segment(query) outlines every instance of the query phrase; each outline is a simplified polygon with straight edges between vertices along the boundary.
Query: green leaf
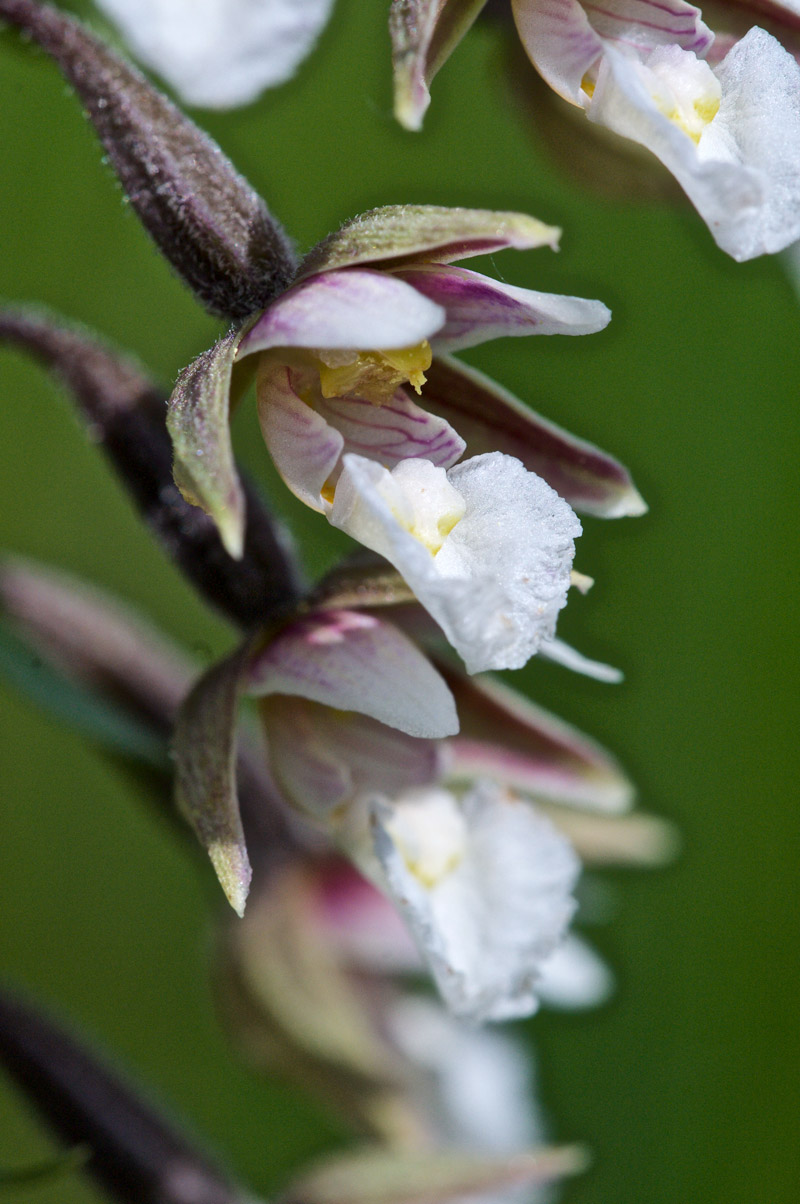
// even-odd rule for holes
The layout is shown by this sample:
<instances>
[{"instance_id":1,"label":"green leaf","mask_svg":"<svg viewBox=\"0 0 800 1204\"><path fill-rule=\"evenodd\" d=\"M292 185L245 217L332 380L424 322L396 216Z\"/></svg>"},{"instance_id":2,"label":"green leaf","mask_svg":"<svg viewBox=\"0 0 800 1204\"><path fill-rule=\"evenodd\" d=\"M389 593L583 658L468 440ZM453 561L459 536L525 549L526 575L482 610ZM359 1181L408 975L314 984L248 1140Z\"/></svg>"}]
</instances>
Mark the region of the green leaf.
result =
<instances>
[{"instance_id":1,"label":"green leaf","mask_svg":"<svg viewBox=\"0 0 800 1204\"><path fill-rule=\"evenodd\" d=\"M0 674L25 696L52 716L93 740L105 749L162 771L169 771L170 765L167 742L156 735L143 723L139 723L113 704L97 696L89 688L76 683L50 665L13 631L9 623L0 617Z\"/></svg>"},{"instance_id":2,"label":"green leaf","mask_svg":"<svg viewBox=\"0 0 800 1204\"><path fill-rule=\"evenodd\" d=\"M48 1186L65 1176L81 1170L91 1156L91 1151L87 1145L78 1145L45 1161L24 1167L9 1169L0 1168L0 1197L13 1194L20 1190L27 1190L41 1186Z\"/></svg>"}]
</instances>

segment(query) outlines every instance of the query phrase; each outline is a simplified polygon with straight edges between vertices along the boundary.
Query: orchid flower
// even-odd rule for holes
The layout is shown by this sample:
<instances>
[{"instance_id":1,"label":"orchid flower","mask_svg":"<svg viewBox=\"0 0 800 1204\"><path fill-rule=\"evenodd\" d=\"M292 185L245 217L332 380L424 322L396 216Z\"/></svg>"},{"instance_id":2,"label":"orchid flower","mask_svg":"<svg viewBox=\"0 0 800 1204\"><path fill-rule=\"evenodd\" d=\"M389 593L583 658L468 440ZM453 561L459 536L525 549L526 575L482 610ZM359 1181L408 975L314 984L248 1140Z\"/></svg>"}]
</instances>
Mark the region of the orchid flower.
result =
<instances>
[{"instance_id":1,"label":"orchid flower","mask_svg":"<svg viewBox=\"0 0 800 1204\"><path fill-rule=\"evenodd\" d=\"M738 41L721 37L722 55L699 9L683 0L666 6L649 0L614 0L602 7L578 0L512 0L512 8L524 49L546 82L569 103L584 108L590 119L650 149L673 174L707 224L719 246L739 261L782 250L800 237L800 68L791 53L770 33L756 26ZM453 17L455 9L466 13L468 6L430 0L395 0L391 19L395 66L396 112L403 125L418 129L429 98L428 83L470 23ZM480 6L469 10L473 20Z\"/></svg>"},{"instance_id":2,"label":"orchid flower","mask_svg":"<svg viewBox=\"0 0 800 1204\"><path fill-rule=\"evenodd\" d=\"M644 506L624 469L604 453L546 422L454 360L431 358L503 334L586 333L604 328L610 313L600 302L545 294L498 283L451 261L507 247L555 246L560 232L522 214L412 206L376 209L330 235L297 266L290 242L261 199L203 134L145 80L75 21L36 0L0 0L0 12L45 47L77 90L138 215L160 248L209 309L236 322L235 328L182 372L168 408L176 482L186 500L209 513L231 558L242 557L246 506L231 447L229 415L258 357L258 399L262 430L279 471L297 497L393 560L473 670L518 666L553 638L557 612L565 603L578 526L569 505L607 516L642 513ZM405 387L421 393L431 375L431 406L419 407ZM464 451L475 458L456 466Z\"/></svg>"},{"instance_id":3,"label":"orchid flower","mask_svg":"<svg viewBox=\"0 0 800 1204\"><path fill-rule=\"evenodd\" d=\"M567 502L599 514L641 513L644 505L623 470L605 455L548 424L453 359L432 358L504 334L586 333L603 328L610 316L602 303L548 295L501 284L449 262L492 249L554 245L559 232L521 214L414 207L378 209L348 224L309 253L293 286L185 371L172 397L169 422L175 448L175 477L185 495L213 515L232 555L239 554L243 509L230 446L227 396L232 375L243 371L245 358L258 354L258 406L262 432L277 469L296 497L396 566L473 671L521 666L554 632L557 612L565 603L578 524Z\"/></svg>"},{"instance_id":4,"label":"orchid flower","mask_svg":"<svg viewBox=\"0 0 800 1204\"><path fill-rule=\"evenodd\" d=\"M333 0L132 0L95 0L96 6L119 28L131 49L142 63L156 71L187 104L219 109L236 107L254 101L263 90L290 79L299 63L310 53L318 36L330 16Z\"/></svg>"},{"instance_id":5,"label":"orchid flower","mask_svg":"<svg viewBox=\"0 0 800 1204\"><path fill-rule=\"evenodd\" d=\"M210 854L231 902L242 913L249 877L233 777L236 699L244 692L259 698L271 774L285 799L355 863L401 912L422 958L452 1012L477 1020L531 1013L537 1005L537 984L546 964L564 938L574 907L572 894L580 860L551 812L546 815L538 802L616 813L630 806L631 787L609 755L568 726L495 688L451 671L448 685L397 629L368 613L321 609L289 621L269 640L243 650L201 678L183 709L175 740L181 804ZM453 693L462 705L465 737L458 737Z\"/></svg>"}]
</instances>

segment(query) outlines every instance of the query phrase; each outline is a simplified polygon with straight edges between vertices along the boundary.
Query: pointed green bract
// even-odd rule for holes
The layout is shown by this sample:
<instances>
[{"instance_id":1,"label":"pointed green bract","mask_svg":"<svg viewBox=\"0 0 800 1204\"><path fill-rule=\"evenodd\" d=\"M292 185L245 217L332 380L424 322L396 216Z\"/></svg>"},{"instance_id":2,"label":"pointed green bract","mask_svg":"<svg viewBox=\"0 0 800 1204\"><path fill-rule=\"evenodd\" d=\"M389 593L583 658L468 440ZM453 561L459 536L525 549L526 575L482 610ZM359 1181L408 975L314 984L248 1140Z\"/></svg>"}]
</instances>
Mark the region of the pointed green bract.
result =
<instances>
[{"instance_id":1,"label":"pointed green bract","mask_svg":"<svg viewBox=\"0 0 800 1204\"><path fill-rule=\"evenodd\" d=\"M341 268L380 262L384 266L399 266L407 261L444 263L506 248L531 249L546 245L556 250L561 231L523 213L434 206L402 205L377 208L349 221L310 251L301 265L299 278Z\"/></svg>"},{"instance_id":2,"label":"pointed green bract","mask_svg":"<svg viewBox=\"0 0 800 1204\"><path fill-rule=\"evenodd\" d=\"M408 130L419 130L430 100L429 86L433 78L474 22L487 0L392 0L389 19L394 77L394 111L396 119Z\"/></svg>"},{"instance_id":3,"label":"pointed green bract","mask_svg":"<svg viewBox=\"0 0 800 1204\"><path fill-rule=\"evenodd\" d=\"M188 696L178 716L173 745L176 764L176 800L179 808L192 825L201 843L208 853L225 894L237 914L243 916L251 875L251 870L242 827L236 788L236 735L238 707L252 648L249 640L231 656L214 666L202 677Z\"/></svg>"},{"instance_id":4,"label":"pointed green bract","mask_svg":"<svg viewBox=\"0 0 800 1204\"><path fill-rule=\"evenodd\" d=\"M287 1197L291 1204L438 1204L476 1195L541 1184L580 1172L587 1166L587 1156L579 1146L545 1148L534 1152L511 1155L482 1156L459 1150L410 1153L368 1149L360 1153L329 1159L308 1175L290 1186Z\"/></svg>"},{"instance_id":5,"label":"pointed green bract","mask_svg":"<svg viewBox=\"0 0 800 1204\"><path fill-rule=\"evenodd\" d=\"M230 394L233 363L242 332L233 330L185 368L179 377L169 402L167 424L173 444L175 481L187 501L202 508L214 519L226 550L234 558L241 559L244 539L245 507L243 492L235 465L230 435Z\"/></svg>"}]
</instances>

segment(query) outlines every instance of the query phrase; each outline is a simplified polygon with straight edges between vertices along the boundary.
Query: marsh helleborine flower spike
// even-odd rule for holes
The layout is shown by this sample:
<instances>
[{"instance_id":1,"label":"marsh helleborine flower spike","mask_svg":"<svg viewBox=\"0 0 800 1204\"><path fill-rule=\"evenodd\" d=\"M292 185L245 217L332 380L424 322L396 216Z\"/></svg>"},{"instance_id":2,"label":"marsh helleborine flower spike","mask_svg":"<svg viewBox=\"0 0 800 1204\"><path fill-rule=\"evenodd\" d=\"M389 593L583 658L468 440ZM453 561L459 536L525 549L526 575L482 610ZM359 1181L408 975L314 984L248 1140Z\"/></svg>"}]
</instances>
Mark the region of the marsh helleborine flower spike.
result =
<instances>
[{"instance_id":1,"label":"marsh helleborine flower spike","mask_svg":"<svg viewBox=\"0 0 800 1204\"><path fill-rule=\"evenodd\" d=\"M589 118L650 149L675 176L709 227L719 246L739 261L781 250L800 236L800 66L771 34L755 26L739 41L723 36L717 44L699 9L683 0L666 5L650 0L613 0L603 6L572 0L510 0L525 52L546 81L566 100L585 109ZM394 49L396 116L407 128L418 128L429 99L428 84L471 22L454 22L454 13L466 9L453 0L394 0L390 22ZM773 6L780 25L781 5Z\"/></svg>"},{"instance_id":2,"label":"marsh helleborine flower spike","mask_svg":"<svg viewBox=\"0 0 800 1204\"><path fill-rule=\"evenodd\" d=\"M381 209L343 227L311 252L292 285L270 303L294 270L287 240L260 201L214 146L148 84L73 21L31 0L0 0L0 12L33 35L74 83L143 222L171 261L210 308L245 322L185 370L172 397L169 424L175 450L175 478L186 499L212 515L228 553L240 557L244 530L244 498L233 458L228 425L231 397L246 381L246 356L259 353L261 423L279 469L295 493L345 529L374 530L368 546L398 550L397 566L410 575L472 669L519 665L553 634L556 612L565 601L577 524L564 502L541 485L526 488L516 536L503 567L488 542L485 504L494 473L504 496L520 467L501 454L473 473L470 506L453 483L442 478L466 448L446 417L418 408L402 385L421 389L433 348L445 352L503 334L587 333L605 326L609 312L598 302L532 293L450 266L450 260L507 246L522 248L555 243L559 232L523 215L414 207ZM469 423L485 446L505 405L518 441L517 457L527 470L529 459L546 479L549 460L569 503L571 483L594 512L641 513L642 504L623 469L598 452L547 425L509 399L497 397L488 432L481 427L479 402L488 394L473 377L467 390ZM441 582L453 580L456 596L472 580L489 636L475 642ZM420 460L437 473L435 488L391 475L407 460ZM387 491L400 496L401 510L385 523ZM335 505L338 477L349 474L346 504ZM453 409L453 395L439 380L437 405ZM443 379L458 382L458 370L452 362ZM375 461L388 478L371 480Z\"/></svg>"}]
</instances>

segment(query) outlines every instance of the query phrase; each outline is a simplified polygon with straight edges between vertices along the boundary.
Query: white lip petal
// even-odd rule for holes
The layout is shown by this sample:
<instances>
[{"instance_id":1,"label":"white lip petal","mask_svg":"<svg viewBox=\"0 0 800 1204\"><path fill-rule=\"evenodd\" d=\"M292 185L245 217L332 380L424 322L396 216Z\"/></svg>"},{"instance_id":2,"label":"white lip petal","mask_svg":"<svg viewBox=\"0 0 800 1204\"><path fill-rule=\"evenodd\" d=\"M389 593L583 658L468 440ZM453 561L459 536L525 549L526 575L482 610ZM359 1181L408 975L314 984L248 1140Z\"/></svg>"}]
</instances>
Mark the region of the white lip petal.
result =
<instances>
[{"instance_id":1,"label":"white lip petal","mask_svg":"<svg viewBox=\"0 0 800 1204\"><path fill-rule=\"evenodd\" d=\"M558 612L566 601L574 544L581 527L569 506L548 486L513 458L492 452L461 463L447 473L447 482L463 501L464 511L435 555L408 528L398 510L408 490L408 477L420 477L421 485L414 481L416 498L424 498L429 484L423 480L425 461L407 461L393 474L360 457L346 455L329 520L393 563L465 661L469 672L522 666L553 633Z\"/></svg>"},{"instance_id":2,"label":"white lip petal","mask_svg":"<svg viewBox=\"0 0 800 1204\"><path fill-rule=\"evenodd\" d=\"M311 50L331 11L333 0L96 0L97 7L116 23L139 59L160 74L187 103L212 108L227 108L245 104L255 99L264 89L286 81Z\"/></svg>"},{"instance_id":3,"label":"white lip petal","mask_svg":"<svg viewBox=\"0 0 800 1204\"><path fill-rule=\"evenodd\" d=\"M588 116L651 150L675 176L708 226L719 246L738 261L781 250L800 236L800 66L769 33L755 27L734 46L713 72L722 88L719 109L695 141L660 108L653 95L657 85L670 77L663 67L665 53L642 62L607 46ZM695 58L675 47L671 52L676 89L680 86L682 72ZM649 63L662 65L656 84Z\"/></svg>"},{"instance_id":4,"label":"white lip petal","mask_svg":"<svg viewBox=\"0 0 800 1204\"><path fill-rule=\"evenodd\" d=\"M533 1148L542 1141L543 1129L531 1091L531 1068L527 1063L524 1047L505 1032L494 1028L481 1029L457 1020L431 999L401 994L388 1009L386 1017L391 1037L409 1059L432 1078L437 1123L449 1145L497 1153Z\"/></svg>"},{"instance_id":5,"label":"white lip petal","mask_svg":"<svg viewBox=\"0 0 800 1204\"><path fill-rule=\"evenodd\" d=\"M459 801L445 790L433 789L411 792L391 802L379 801L373 805L373 829L376 855L390 895L401 910L447 1004L454 1014L477 1021L507 1019L532 1013L538 1005L536 987L541 965L560 942L575 908L571 895L578 873L578 861L567 841L527 804L517 800L490 783L479 783Z\"/></svg>"}]
</instances>

